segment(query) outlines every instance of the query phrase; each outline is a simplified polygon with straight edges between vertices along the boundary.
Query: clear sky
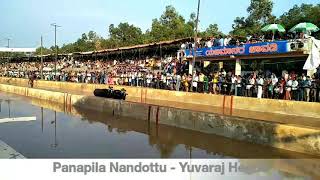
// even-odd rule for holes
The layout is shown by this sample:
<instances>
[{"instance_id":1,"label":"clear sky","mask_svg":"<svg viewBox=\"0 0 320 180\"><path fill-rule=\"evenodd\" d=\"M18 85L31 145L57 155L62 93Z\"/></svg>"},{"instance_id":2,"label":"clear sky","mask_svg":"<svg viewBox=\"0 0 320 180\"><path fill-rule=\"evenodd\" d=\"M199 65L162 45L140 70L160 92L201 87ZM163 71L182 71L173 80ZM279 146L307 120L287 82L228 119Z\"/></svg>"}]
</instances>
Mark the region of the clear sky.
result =
<instances>
[{"instance_id":1,"label":"clear sky","mask_svg":"<svg viewBox=\"0 0 320 180\"><path fill-rule=\"evenodd\" d=\"M1 0L0 5L0 15L1 19L0 32L0 47L7 44L4 38L11 37L11 47L38 47L40 43L40 36L43 35L45 46L50 46L54 44L54 31L50 24L55 22L63 27L58 29L58 44L73 42L83 33L92 30L106 38L108 34L108 26L111 24L117 24L121 22L128 22L140 27L144 31L151 27L152 19L160 17L167 5L173 5L187 20L191 13L196 11L197 0L97 0ZM246 10L250 3L250 0L201 0L200 24L200 28L205 29L211 23L217 23L222 31L226 33L230 31L234 20L236 16L247 16ZM306 3L310 3L314 4L319 3L319 0L274 0L274 15L278 16L292 7L296 4Z\"/></svg>"}]
</instances>

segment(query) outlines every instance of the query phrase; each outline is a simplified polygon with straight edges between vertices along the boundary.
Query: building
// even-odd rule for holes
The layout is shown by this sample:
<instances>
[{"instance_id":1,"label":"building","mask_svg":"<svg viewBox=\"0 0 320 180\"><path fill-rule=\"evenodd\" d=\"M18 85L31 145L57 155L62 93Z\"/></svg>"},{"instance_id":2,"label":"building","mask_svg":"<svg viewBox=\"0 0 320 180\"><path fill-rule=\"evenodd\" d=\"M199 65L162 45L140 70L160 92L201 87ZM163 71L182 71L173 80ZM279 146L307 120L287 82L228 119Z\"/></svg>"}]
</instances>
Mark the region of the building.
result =
<instances>
[{"instance_id":1,"label":"building","mask_svg":"<svg viewBox=\"0 0 320 180\"><path fill-rule=\"evenodd\" d=\"M196 52L196 67L202 68L214 63L219 70L224 69L227 71L234 71L236 75L244 75L247 71L264 70L269 70L278 74L280 74L282 70L293 71L297 73L301 73L304 72L303 67L311 52L312 44L312 40L310 37L309 39L289 40L244 44L237 46L222 46L207 48L198 48ZM189 63L189 73L192 73L192 68L193 50L186 49L184 54ZM314 71L307 71L308 75L314 74Z\"/></svg>"}]
</instances>

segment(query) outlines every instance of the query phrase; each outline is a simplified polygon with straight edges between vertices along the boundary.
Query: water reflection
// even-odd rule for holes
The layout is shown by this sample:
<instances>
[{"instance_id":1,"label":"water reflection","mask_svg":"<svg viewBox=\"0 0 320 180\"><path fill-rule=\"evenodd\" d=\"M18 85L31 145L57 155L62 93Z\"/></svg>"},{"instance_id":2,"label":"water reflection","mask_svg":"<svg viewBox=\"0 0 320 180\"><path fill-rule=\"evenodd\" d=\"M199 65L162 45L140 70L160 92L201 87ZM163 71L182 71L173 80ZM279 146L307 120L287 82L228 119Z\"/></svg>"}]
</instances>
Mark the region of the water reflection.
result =
<instances>
[{"instance_id":1,"label":"water reflection","mask_svg":"<svg viewBox=\"0 0 320 180\"><path fill-rule=\"evenodd\" d=\"M240 167L240 171L247 174L254 174L263 172L266 173L270 173L275 171L276 170L281 170L277 172L280 173L282 177L283 176L291 179L291 178L299 176L300 177L311 177L314 179L320 179L320 163L315 159L302 159L296 160L290 159L286 159L264 160L257 160L241 159L240 161L241 165Z\"/></svg>"},{"instance_id":2,"label":"water reflection","mask_svg":"<svg viewBox=\"0 0 320 180\"><path fill-rule=\"evenodd\" d=\"M44 118L43 111L43 107L41 107L41 128L42 134L44 131Z\"/></svg>"},{"instance_id":3,"label":"water reflection","mask_svg":"<svg viewBox=\"0 0 320 180\"><path fill-rule=\"evenodd\" d=\"M167 106L182 109L194 110L195 111L212 113L220 115L224 115L252 119L252 118L265 121L275 122L283 124L293 124L305 126L316 127L320 128L320 124L319 117L314 115L310 116L306 115L304 116L300 116L285 114L274 113L266 112L250 111L241 109L237 109L223 108L212 106L197 104L197 105L190 103L185 103L173 101L154 100L150 99L146 99L146 103L161 106ZM128 96L128 101L136 102L140 102L139 100ZM303 119L303 121L300 120Z\"/></svg>"},{"instance_id":4,"label":"water reflection","mask_svg":"<svg viewBox=\"0 0 320 180\"><path fill-rule=\"evenodd\" d=\"M57 114L55 110L54 113L54 121L50 121L52 122L50 123L54 125L54 143L52 144L51 145L52 148L57 148L58 147L57 138Z\"/></svg>"},{"instance_id":5,"label":"water reflection","mask_svg":"<svg viewBox=\"0 0 320 180\"><path fill-rule=\"evenodd\" d=\"M5 102L7 102L8 108L8 117L11 118L11 100L10 99L6 99Z\"/></svg>"},{"instance_id":6,"label":"water reflection","mask_svg":"<svg viewBox=\"0 0 320 180\"><path fill-rule=\"evenodd\" d=\"M6 102L7 106L7 117L10 118L11 118L11 104L12 100L7 98L5 99L0 99L0 114L2 111L2 105L3 101Z\"/></svg>"},{"instance_id":7,"label":"water reflection","mask_svg":"<svg viewBox=\"0 0 320 180\"><path fill-rule=\"evenodd\" d=\"M63 137L58 135L59 132L72 131L77 131L77 133L81 133L75 128L70 129L70 127L67 128L58 126L59 122L63 126L67 123L71 123L66 119L70 118L66 114L80 117L73 123L76 125L83 125L87 122L92 125L99 126L100 128L104 126L107 131L106 136L110 133L116 133L120 135L129 135L133 132L146 135L147 141L150 146L156 148L159 152L160 157L166 158L171 157L179 151L183 148L184 153L183 157L193 157L193 153L200 150L204 150L209 157L226 157L249 158L307 158L311 156L281 150L229 139L222 137L174 127L162 125L157 125L149 121L135 120L129 118L117 117L106 113L102 113L79 108L72 107L70 111L65 114L57 113L57 112L64 112L65 110L63 105L36 99L32 99L31 103L40 107L33 107L38 109L36 110L31 110L25 105L23 110L16 106L14 110L16 112L25 110L26 111L37 111L40 120L39 124L43 135L47 135L47 133L52 133L50 146L53 150L60 146L59 141L63 141ZM51 130L47 132L44 132L46 119L51 122L48 126ZM9 99L7 108L9 112L11 101ZM95 137L94 132L90 132L90 137ZM60 118L60 114L68 117ZM51 120L45 117L49 117L54 116ZM58 127L62 128L61 131L57 131ZM45 110L47 114L43 114ZM56 117L59 114L59 118ZM63 149L63 144L61 144Z\"/></svg>"},{"instance_id":8,"label":"water reflection","mask_svg":"<svg viewBox=\"0 0 320 180\"><path fill-rule=\"evenodd\" d=\"M32 110L40 116L39 128L41 128L41 133L44 137L49 136L51 142L50 149L54 150L60 147L58 150L71 147L74 139L79 147L86 146L86 142L82 139L85 134L83 133L88 133L86 138L96 139L101 140L110 138L111 135L115 140L121 137L125 136L128 146L132 146L139 150L142 147L146 149L153 148L157 150L160 158L168 158L172 157L185 158L224 158L228 157L245 158L313 158L313 156L282 150L230 139L214 135L163 125L157 125L149 121L137 120L114 116L114 114L110 114L93 111L75 107L65 108L63 104L59 104L37 99L30 99L36 110ZM97 133L95 129L91 129L86 126L94 126L98 129L103 127L108 131L103 134ZM138 144L131 142L132 133L137 137L137 133L145 136L137 138ZM121 152L127 157L135 157L134 154L139 152ZM30 111L29 107L21 109L16 104L14 111ZM139 147L145 137L149 147L143 145ZM66 140L66 132L70 132L70 141ZM87 153L91 156L90 152L92 147L86 147ZM150 149L150 157L159 157L151 152ZM107 157L119 156L110 154ZM46 133L43 129L49 128ZM50 125L45 125L48 120ZM115 132L119 136L114 136ZM49 157L51 152L47 152ZM74 121L68 120L73 118ZM76 126L80 126L79 130ZM56 130L60 127L60 131ZM118 151L115 147L114 151ZM101 147L106 149L106 146ZM29 105L23 105L26 107ZM17 103L23 104L22 102Z\"/></svg>"},{"instance_id":9,"label":"water reflection","mask_svg":"<svg viewBox=\"0 0 320 180\"><path fill-rule=\"evenodd\" d=\"M75 111L90 123L99 122L107 125L110 131L116 130L118 132L128 132L132 131L147 134L149 139L149 144L156 147L160 152L162 157L169 157L174 151L177 146L182 144L186 146L185 150L189 153L191 150L190 157L192 157L192 147L205 150L207 154L211 154L218 158L225 157L250 158L306 158L311 156L306 155L263 146L240 141L232 140L227 138L209 134L163 125L157 125L151 122L145 121L133 120L129 118L117 117L111 117L106 113L97 112L84 109L77 107Z\"/></svg>"}]
</instances>

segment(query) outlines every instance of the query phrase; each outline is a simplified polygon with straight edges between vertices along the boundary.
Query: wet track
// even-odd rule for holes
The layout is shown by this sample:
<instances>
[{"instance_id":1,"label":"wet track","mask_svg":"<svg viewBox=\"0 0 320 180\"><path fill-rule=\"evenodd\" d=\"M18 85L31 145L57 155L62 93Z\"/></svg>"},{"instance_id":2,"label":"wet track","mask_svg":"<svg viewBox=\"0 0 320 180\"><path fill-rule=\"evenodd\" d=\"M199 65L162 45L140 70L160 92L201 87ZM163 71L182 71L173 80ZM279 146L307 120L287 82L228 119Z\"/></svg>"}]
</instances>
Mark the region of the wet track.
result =
<instances>
[{"instance_id":1,"label":"wet track","mask_svg":"<svg viewBox=\"0 0 320 180\"><path fill-rule=\"evenodd\" d=\"M257 172L269 173L271 172L281 179L285 177L297 177L306 176L319 177L319 172L316 167L320 167L318 161L311 156L277 149L230 139L210 134L202 133L184 129L161 125L156 126L155 124L146 121L107 115L105 114L72 107L71 111L64 112L64 105L36 99L28 98L11 94L0 93L0 119L8 119L15 118L16 121L25 117L35 117L36 121L28 121L0 123L0 139L22 154L27 158L225 158L242 159L241 162L255 168ZM277 160L249 161L243 160L248 158L255 159L296 159L294 160Z\"/></svg>"},{"instance_id":2,"label":"wet track","mask_svg":"<svg viewBox=\"0 0 320 180\"><path fill-rule=\"evenodd\" d=\"M12 122L0 124L0 138L28 158L231 158L311 158L311 156L277 149L235 140L213 135L162 125L158 125L145 121L112 116L97 112L73 108L73 111L67 112L63 112L63 106L55 103L8 94L1 94L0 118L36 117L36 121L24 122Z\"/></svg>"}]
</instances>

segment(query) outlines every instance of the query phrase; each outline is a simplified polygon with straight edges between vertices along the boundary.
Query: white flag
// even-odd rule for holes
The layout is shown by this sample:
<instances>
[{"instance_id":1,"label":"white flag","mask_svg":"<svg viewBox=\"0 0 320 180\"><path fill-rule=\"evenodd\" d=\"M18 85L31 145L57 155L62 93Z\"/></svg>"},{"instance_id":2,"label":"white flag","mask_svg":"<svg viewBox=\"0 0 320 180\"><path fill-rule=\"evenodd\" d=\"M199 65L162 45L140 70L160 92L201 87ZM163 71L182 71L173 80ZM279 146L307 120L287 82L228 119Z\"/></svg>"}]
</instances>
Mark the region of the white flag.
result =
<instances>
[{"instance_id":1,"label":"white flag","mask_svg":"<svg viewBox=\"0 0 320 180\"><path fill-rule=\"evenodd\" d=\"M318 66L319 68L320 62L320 41L315 39L316 38L312 38L312 44L311 53L310 53L308 58L303 68L305 70L315 70Z\"/></svg>"}]
</instances>

